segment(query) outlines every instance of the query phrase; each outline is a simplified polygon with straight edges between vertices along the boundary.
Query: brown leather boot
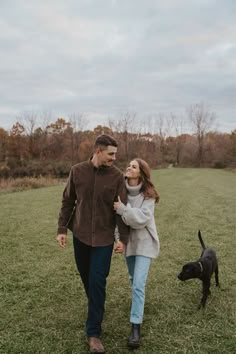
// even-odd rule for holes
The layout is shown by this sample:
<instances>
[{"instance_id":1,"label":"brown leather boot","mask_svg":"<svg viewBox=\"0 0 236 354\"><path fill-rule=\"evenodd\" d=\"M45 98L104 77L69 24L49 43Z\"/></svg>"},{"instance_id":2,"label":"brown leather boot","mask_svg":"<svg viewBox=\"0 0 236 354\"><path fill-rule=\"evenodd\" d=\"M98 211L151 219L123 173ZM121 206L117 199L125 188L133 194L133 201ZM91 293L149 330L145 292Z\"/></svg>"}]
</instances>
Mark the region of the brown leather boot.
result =
<instances>
[{"instance_id":1,"label":"brown leather boot","mask_svg":"<svg viewBox=\"0 0 236 354\"><path fill-rule=\"evenodd\" d=\"M100 339L96 337L88 337L88 341L90 353L105 353L105 352L104 348Z\"/></svg>"}]
</instances>

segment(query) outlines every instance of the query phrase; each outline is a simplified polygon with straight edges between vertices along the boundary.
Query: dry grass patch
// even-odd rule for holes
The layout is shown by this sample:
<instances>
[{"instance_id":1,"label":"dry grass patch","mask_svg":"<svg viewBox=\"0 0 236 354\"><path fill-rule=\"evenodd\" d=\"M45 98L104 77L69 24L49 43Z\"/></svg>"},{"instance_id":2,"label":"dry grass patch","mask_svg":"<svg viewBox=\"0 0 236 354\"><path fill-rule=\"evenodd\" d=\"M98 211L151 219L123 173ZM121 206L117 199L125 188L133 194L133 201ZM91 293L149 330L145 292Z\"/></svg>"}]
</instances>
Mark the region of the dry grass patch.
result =
<instances>
[{"instance_id":1,"label":"dry grass patch","mask_svg":"<svg viewBox=\"0 0 236 354\"><path fill-rule=\"evenodd\" d=\"M63 183L66 181L65 180L53 178L51 177L40 177L36 178L32 177L21 177L23 178L18 178L0 179L0 193L7 192L12 192L25 190L29 189L33 189L45 187L58 185Z\"/></svg>"}]
</instances>

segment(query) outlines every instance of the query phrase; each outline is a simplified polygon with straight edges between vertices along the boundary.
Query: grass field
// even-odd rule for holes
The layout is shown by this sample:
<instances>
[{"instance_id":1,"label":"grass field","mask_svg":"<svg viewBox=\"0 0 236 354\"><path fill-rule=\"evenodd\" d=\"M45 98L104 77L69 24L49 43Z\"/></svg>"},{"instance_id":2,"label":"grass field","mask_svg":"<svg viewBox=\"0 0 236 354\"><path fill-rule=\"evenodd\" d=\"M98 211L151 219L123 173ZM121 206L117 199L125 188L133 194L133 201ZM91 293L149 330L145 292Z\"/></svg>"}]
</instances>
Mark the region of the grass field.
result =
<instances>
[{"instance_id":1,"label":"grass field","mask_svg":"<svg viewBox=\"0 0 236 354\"><path fill-rule=\"evenodd\" d=\"M145 316L142 328L142 346L136 353L172 354L177 353L210 353L215 354L236 353L236 214L236 173L221 170L199 169L168 169L153 171L153 179L161 196L161 200L156 209L156 222L158 227L161 245L160 257L152 263L147 286ZM0 353L87 353L84 331L84 324L86 317L86 303L83 289L74 264L71 237L65 250L60 249L55 241L57 220L63 186L44 188L0 195L0 247L1 251L0 264L1 269L0 282L1 291L0 306ZM122 255L114 255L107 288L106 316L103 325L103 341L108 354L127 354L126 339L130 329L129 319L130 293L126 266ZM200 228L206 244L214 247L218 253L221 289L216 288L212 282L211 294L205 310L197 310L201 294L201 282L195 279L182 284L176 277L184 263L198 258L201 251L197 235Z\"/></svg>"}]
</instances>

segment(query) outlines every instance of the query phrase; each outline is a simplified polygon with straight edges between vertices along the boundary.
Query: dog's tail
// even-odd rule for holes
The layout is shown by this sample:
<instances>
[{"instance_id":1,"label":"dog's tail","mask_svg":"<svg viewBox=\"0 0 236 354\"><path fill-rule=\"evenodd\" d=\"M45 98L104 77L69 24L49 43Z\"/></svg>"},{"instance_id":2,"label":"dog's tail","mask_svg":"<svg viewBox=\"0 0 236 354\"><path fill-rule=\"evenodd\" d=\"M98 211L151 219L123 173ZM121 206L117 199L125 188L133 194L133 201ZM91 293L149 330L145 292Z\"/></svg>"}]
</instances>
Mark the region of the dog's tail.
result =
<instances>
[{"instance_id":1,"label":"dog's tail","mask_svg":"<svg viewBox=\"0 0 236 354\"><path fill-rule=\"evenodd\" d=\"M203 249L206 249L206 247L202 238L200 230L199 229L198 234L199 240Z\"/></svg>"}]
</instances>

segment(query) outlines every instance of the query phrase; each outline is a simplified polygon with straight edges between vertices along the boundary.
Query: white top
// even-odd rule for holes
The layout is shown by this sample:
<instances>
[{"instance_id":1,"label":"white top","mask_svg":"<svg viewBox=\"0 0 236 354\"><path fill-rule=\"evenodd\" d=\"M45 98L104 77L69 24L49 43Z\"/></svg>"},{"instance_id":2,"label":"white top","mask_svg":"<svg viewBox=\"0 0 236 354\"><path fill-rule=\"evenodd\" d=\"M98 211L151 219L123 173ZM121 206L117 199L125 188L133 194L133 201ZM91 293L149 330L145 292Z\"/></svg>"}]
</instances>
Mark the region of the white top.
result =
<instances>
[{"instance_id":1,"label":"white top","mask_svg":"<svg viewBox=\"0 0 236 354\"><path fill-rule=\"evenodd\" d=\"M140 255L152 258L156 258L159 255L160 245L154 217L155 203L155 198L144 199L143 193L140 192L142 184L135 186L129 186L126 181L126 186L128 193L128 201L127 205L121 204L116 212L121 216L124 223L130 226L130 237L126 249L126 256L136 255Z\"/></svg>"}]
</instances>

